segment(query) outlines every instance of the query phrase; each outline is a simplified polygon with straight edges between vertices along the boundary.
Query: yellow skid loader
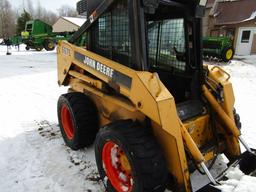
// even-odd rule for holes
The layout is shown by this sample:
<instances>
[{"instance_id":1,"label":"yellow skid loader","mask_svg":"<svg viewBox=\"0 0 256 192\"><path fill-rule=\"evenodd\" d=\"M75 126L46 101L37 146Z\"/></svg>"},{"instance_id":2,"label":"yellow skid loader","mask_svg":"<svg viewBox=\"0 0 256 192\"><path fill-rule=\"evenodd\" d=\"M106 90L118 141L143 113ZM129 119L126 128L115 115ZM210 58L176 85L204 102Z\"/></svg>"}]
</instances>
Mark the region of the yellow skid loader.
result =
<instances>
[{"instance_id":1,"label":"yellow skid loader","mask_svg":"<svg viewBox=\"0 0 256 192\"><path fill-rule=\"evenodd\" d=\"M219 154L225 154L229 160L231 166L238 165L244 173L249 174L256 168L256 161L255 150L250 148L242 138L240 130L241 126L240 119L234 108L235 100L229 74L219 67L203 65L202 58L202 21L206 0L87 0L87 11L88 19L69 41L60 42L58 48L58 85L69 86L69 93L60 96L58 103L58 117L61 131L66 144L74 150L89 146L94 143L96 160L98 170L107 191L128 192L161 192L168 188L174 191L192 191L190 180L190 174L197 169L204 173L209 179L210 183L198 191L218 191L219 179L213 177L209 170ZM239 141L246 148L246 152L241 154Z\"/></svg>"}]
</instances>

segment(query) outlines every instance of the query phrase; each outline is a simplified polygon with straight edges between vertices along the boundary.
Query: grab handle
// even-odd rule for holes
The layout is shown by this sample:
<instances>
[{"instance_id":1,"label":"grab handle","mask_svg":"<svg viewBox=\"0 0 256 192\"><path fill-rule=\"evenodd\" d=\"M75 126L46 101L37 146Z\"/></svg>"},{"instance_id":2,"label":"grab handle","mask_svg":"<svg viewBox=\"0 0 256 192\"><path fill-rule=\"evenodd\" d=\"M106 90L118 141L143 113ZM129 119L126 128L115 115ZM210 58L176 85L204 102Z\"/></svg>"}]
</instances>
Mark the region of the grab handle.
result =
<instances>
[{"instance_id":1,"label":"grab handle","mask_svg":"<svg viewBox=\"0 0 256 192\"><path fill-rule=\"evenodd\" d=\"M222 72L227 75L227 77L226 81L228 81L231 77L232 76L220 67L219 66L215 66L211 69L212 71L216 68Z\"/></svg>"}]
</instances>

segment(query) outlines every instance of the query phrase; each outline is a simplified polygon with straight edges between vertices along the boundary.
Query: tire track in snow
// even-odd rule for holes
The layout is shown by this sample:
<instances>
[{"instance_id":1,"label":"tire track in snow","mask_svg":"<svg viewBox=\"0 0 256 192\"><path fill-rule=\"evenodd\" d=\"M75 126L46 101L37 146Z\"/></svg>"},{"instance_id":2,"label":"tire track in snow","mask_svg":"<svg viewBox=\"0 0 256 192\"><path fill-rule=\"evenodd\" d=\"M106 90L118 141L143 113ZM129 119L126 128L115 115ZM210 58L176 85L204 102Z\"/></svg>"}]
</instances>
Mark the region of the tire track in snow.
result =
<instances>
[{"instance_id":1,"label":"tire track in snow","mask_svg":"<svg viewBox=\"0 0 256 192\"><path fill-rule=\"evenodd\" d=\"M36 121L35 121L37 125L38 129L37 129L39 134L41 137L49 142L56 143L54 142L58 141L57 143L58 145L60 140L62 144L62 146L64 146L65 153L66 155L65 159L69 161L69 166L65 168L68 169L74 169L79 170L74 174L79 177L83 177L84 180L85 178L85 183L90 183L90 185L96 185L97 187L102 189L98 191L103 191L101 180L97 171L96 165L94 162L94 158L88 158L88 156L94 155L94 152L92 148L90 149L85 149L77 151L73 151L69 148L64 145L60 130L58 126L59 125L53 124L51 123L46 120L40 122ZM86 186L85 191L87 190L89 191L93 189L89 189ZM92 191L97 191L97 188Z\"/></svg>"}]
</instances>

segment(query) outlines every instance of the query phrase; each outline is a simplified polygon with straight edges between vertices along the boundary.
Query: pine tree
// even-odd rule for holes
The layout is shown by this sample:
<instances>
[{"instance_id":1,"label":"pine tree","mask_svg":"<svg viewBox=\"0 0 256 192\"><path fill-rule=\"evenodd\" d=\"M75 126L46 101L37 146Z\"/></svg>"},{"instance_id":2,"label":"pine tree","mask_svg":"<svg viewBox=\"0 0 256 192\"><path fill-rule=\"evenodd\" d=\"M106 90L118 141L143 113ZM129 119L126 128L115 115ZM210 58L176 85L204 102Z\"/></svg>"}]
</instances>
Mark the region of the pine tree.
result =
<instances>
[{"instance_id":1,"label":"pine tree","mask_svg":"<svg viewBox=\"0 0 256 192\"><path fill-rule=\"evenodd\" d=\"M17 34L19 34L23 31L24 31L27 20L28 21L32 20L32 16L24 9L22 14L21 14L19 18L18 16L17 23L17 31L16 29Z\"/></svg>"}]
</instances>

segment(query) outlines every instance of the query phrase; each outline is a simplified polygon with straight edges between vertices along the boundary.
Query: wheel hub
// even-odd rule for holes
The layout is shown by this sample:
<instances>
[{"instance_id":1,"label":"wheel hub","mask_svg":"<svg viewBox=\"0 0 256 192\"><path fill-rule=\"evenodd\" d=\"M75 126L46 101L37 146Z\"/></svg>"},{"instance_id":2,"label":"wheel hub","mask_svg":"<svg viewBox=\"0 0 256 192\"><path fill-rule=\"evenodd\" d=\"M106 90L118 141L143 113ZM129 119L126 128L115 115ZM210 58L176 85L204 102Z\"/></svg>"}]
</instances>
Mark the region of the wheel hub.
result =
<instances>
[{"instance_id":1,"label":"wheel hub","mask_svg":"<svg viewBox=\"0 0 256 192\"><path fill-rule=\"evenodd\" d=\"M73 124L72 117L68 108L66 105L63 105L61 108L61 120L64 131L66 135L69 140L73 139L74 135L74 129Z\"/></svg>"},{"instance_id":2,"label":"wheel hub","mask_svg":"<svg viewBox=\"0 0 256 192\"><path fill-rule=\"evenodd\" d=\"M228 59L228 60L232 58L233 53L232 49L229 49L226 54L226 59Z\"/></svg>"},{"instance_id":3,"label":"wheel hub","mask_svg":"<svg viewBox=\"0 0 256 192\"><path fill-rule=\"evenodd\" d=\"M51 50L54 46L53 43L49 43L48 46Z\"/></svg>"},{"instance_id":4,"label":"wheel hub","mask_svg":"<svg viewBox=\"0 0 256 192\"><path fill-rule=\"evenodd\" d=\"M109 141L104 145L102 153L102 159L103 165L105 172L113 187L119 192L129 192L131 191L133 186L132 169L128 159L124 152L118 145L111 141Z\"/></svg>"},{"instance_id":5,"label":"wheel hub","mask_svg":"<svg viewBox=\"0 0 256 192\"><path fill-rule=\"evenodd\" d=\"M122 152L120 155L120 161L121 167L124 171L131 172L131 167L127 158L126 155L125 156Z\"/></svg>"}]
</instances>

